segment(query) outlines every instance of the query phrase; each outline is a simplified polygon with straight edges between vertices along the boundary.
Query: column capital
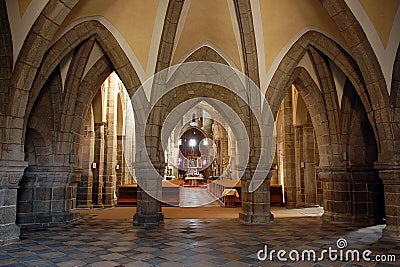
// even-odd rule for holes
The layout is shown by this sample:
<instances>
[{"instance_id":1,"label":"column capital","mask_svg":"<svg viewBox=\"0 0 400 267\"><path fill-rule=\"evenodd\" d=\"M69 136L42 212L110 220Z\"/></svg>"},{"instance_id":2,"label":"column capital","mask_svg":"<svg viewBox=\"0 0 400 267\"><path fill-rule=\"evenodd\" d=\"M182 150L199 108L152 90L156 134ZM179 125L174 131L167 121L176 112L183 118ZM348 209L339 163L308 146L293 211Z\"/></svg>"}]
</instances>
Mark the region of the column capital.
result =
<instances>
[{"instance_id":1,"label":"column capital","mask_svg":"<svg viewBox=\"0 0 400 267\"><path fill-rule=\"evenodd\" d=\"M400 178L399 180L400 174L400 162L375 162L374 165L375 169L379 170L379 175L383 182L387 185L391 184L395 185L399 185L400 183Z\"/></svg>"},{"instance_id":2,"label":"column capital","mask_svg":"<svg viewBox=\"0 0 400 267\"><path fill-rule=\"evenodd\" d=\"M28 163L24 161L1 161L0 164L0 188L18 188L19 183L24 173L25 168L28 166Z\"/></svg>"},{"instance_id":3,"label":"column capital","mask_svg":"<svg viewBox=\"0 0 400 267\"><path fill-rule=\"evenodd\" d=\"M317 173L321 180L322 181L330 181L345 182L349 180L347 167L343 166L316 166L315 168Z\"/></svg>"},{"instance_id":4,"label":"column capital","mask_svg":"<svg viewBox=\"0 0 400 267\"><path fill-rule=\"evenodd\" d=\"M62 185L70 183L76 183L80 180L81 176L83 170L81 168L77 168L69 166L35 166L33 167L31 166L26 168L25 173L26 177L34 177L36 183L43 184Z\"/></svg>"},{"instance_id":5,"label":"column capital","mask_svg":"<svg viewBox=\"0 0 400 267\"><path fill-rule=\"evenodd\" d=\"M374 167L379 170L391 170L389 171L395 170L400 171L400 162L385 162L377 161L374 163Z\"/></svg>"}]
</instances>

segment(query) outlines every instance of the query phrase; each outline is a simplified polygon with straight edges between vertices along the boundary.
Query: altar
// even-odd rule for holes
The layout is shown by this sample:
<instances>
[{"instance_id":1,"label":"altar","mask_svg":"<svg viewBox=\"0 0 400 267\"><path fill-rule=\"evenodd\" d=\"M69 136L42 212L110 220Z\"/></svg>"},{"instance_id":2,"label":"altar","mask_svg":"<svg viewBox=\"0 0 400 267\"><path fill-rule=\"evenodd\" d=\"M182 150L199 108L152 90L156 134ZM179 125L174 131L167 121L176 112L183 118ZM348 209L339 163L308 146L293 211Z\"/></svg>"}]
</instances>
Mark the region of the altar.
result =
<instances>
[{"instance_id":1,"label":"altar","mask_svg":"<svg viewBox=\"0 0 400 267\"><path fill-rule=\"evenodd\" d=\"M185 178L185 182L187 181L189 182L191 186L198 186L200 181L204 180L204 178L197 176L188 176L186 177Z\"/></svg>"}]
</instances>

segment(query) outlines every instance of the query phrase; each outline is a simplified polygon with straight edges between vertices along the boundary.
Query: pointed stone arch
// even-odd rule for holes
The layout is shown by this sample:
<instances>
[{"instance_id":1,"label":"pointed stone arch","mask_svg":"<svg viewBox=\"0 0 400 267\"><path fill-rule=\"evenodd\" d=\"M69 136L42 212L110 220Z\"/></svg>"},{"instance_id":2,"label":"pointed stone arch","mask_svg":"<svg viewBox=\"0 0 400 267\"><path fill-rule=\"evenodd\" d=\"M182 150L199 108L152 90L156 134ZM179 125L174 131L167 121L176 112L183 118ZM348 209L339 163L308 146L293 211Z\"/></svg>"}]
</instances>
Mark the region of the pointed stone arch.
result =
<instances>
[{"instance_id":1,"label":"pointed stone arch","mask_svg":"<svg viewBox=\"0 0 400 267\"><path fill-rule=\"evenodd\" d=\"M337 1L333 0L321 0L322 4L338 27L345 38L350 48L351 53L358 65L365 84L366 89L365 94L369 100L371 108L367 107L363 98L358 89L356 88L357 93L359 94L368 114L369 119L374 129L378 144L379 154L379 162L396 162L398 155L395 148L397 141L390 132L396 132L396 125L391 121L392 115L389 96L385 79L376 56L363 29L344 0Z\"/></svg>"},{"instance_id":2,"label":"pointed stone arch","mask_svg":"<svg viewBox=\"0 0 400 267\"><path fill-rule=\"evenodd\" d=\"M168 4L167 10L165 18L164 23L162 34L159 47L155 72L157 73L164 69L169 67L171 62L173 49L174 45L175 36L177 31L178 23L183 6L183 0L170 0Z\"/></svg>"},{"instance_id":3,"label":"pointed stone arch","mask_svg":"<svg viewBox=\"0 0 400 267\"><path fill-rule=\"evenodd\" d=\"M309 31L304 34L289 50L279 65L279 66L272 78L265 95L274 115L277 111L287 89L291 86L291 81L289 77L298 64L300 60L309 49L311 47L316 49L333 61L348 78L355 88L357 93L360 97L376 136L376 140L380 140L380 135L378 131L378 123L374 117L374 113L371 102L371 98L367 91L364 80L356 63L349 54L345 51L336 43L322 33L314 31ZM380 142L378 141L378 148L380 149ZM341 127L335 127L338 129Z\"/></svg>"},{"instance_id":4,"label":"pointed stone arch","mask_svg":"<svg viewBox=\"0 0 400 267\"><path fill-rule=\"evenodd\" d=\"M380 65L364 31L359 23L344 0L320 0L324 8L325 8L332 19L336 24L350 47L350 51L359 66L365 81L365 83L371 96L371 104L374 110L378 110L388 105L388 93L382 70L380 69Z\"/></svg>"},{"instance_id":5,"label":"pointed stone arch","mask_svg":"<svg viewBox=\"0 0 400 267\"><path fill-rule=\"evenodd\" d=\"M27 36L15 64L12 80L12 93L9 105L9 112L10 116L19 118L23 117L25 112L24 108L19 107L26 107L27 95L30 90L38 69L49 44L67 15L71 12L72 8L77 4L78 0L67 1L55 0L50 0L45 7L35 22Z\"/></svg>"},{"instance_id":6,"label":"pointed stone arch","mask_svg":"<svg viewBox=\"0 0 400 267\"><path fill-rule=\"evenodd\" d=\"M391 106L394 108L393 113L393 122L395 123L394 128L394 134L396 138L396 142L395 145L397 149L398 152L400 148L400 92L400 43L399 45L394 64L392 79L391 92L390 98Z\"/></svg>"},{"instance_id":7,"label":"pointed stone arch","mask_svg":"<svg viewBox=\"0 0 400 267\"><path fill-rule=\"evenodd\" d=\"M0 93L2 96L0 99L0 114L6 114L8 105L8 97L9 93L8 91L11 84L11 78L13 66L13 54L12 40L9 22L8 20L7 9L6 5L5 0L0 0L0 37L4 46L0 50L1 69L0 74Z\"/></svg>"},{"instance_id":8,"label":"pointed stone arch","mask_svg":"<svg viewBox=\"0 0 400 267\"><path fill-rule=\"evenodd\" d=\"M234 2L236 14L238 22L239 29L242 45L242 52L244 64L244 73L258 86L260 86L259 68L258 64L257 49L256 43L255 32L250 0L233 0Z\"/></svg>"},{"instance_id":9,"label":"pointed stone arch","mask_svg":"<svg viewBox=\"0 0 400 267\"><path fill-rule=\"evenodd\" d=\"M121 78L129 94L133 95L134 92L141 84L137 74L134 68L130 63L128 58L119 44L110 31L99 21L85 21L75 26L62 36L47 52L43 61L32 89L30 100L32 103L53 69L57 66L66 55L75 49L81 44L94 41L98 43L111 62L115 70ZM82 53L86 53L85 49ZM78 71L81 67L77 67Z\"/></svg>"}]
</instances>

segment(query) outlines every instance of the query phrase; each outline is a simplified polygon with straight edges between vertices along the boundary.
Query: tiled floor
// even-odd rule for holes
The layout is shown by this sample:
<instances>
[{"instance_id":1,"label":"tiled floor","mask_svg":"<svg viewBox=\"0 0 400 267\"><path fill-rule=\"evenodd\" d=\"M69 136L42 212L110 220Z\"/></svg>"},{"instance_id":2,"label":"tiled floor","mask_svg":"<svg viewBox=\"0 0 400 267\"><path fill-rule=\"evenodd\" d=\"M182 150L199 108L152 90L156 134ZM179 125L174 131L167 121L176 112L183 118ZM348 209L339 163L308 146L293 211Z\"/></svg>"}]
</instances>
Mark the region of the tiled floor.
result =
<instances>
[{"instance_id":1,"label":"tiled floor","mask_svg":"<svg viewBox=\"0 0 400 267\"><path fill-rule=\"evenodd\" d=\"M182 207L208 207L221 206L220 202L219 202L217 197L213 196L207 189L207 187L181 187L180 199L180 203L179 206Z\"/></svg>"},{"instance_id":2,"label":"tiled floor","mask_svg":"<svg viewBox=\"0 0 400 267\"><path fill-rule=\"evenodd\" d=\"M247 266L370 266L398 266L400 262L400 245L394 241L380 240L383 226L376 226L359 229L350 225L324 223L318 218L277 219L269 225L244 225L235 219L220 219L216 220L204 219L167 219L163 225L154 228L132 227L132 220L100 220L93 216L85 215L82 219L70 225L40 230L23 230L20 243L16 244L0 247L0 266L146 266L230 266L234 267ZM268 251L282 249L288 252L295 249L301 252L305 250L315 250L318 254L324 249L337 249L337 241L340 237L346 239L348 245L346 249L371 250L373 255L380 255L394 254L397 258L397 263L385 264L373 262L331 262L327 256L324 261L316 262L286 262L280 261L275 257L273 262L257 260L257 252L268 245Z\"/></svg>"}]
</instances>

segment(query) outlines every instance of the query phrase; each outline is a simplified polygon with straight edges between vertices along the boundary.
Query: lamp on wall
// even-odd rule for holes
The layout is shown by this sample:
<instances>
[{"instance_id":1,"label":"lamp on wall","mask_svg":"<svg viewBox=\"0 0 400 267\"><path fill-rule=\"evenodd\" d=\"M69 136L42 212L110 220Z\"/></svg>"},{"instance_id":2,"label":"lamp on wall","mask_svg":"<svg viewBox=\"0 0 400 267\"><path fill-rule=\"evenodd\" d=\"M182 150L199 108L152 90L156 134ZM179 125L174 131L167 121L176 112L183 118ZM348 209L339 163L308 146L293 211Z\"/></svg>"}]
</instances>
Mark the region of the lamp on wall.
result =
<instances>
[{"instance_id":1,"label":"lamp on wall","mask_svg":"<svg viewBox=\"0 0 400 267\"><path fill-rule=\"evenodd\" d=\"M93 162L92 165L92 169L96 169L97 167L97 166L96 162Z\"/></svg>"}]
</instances>

